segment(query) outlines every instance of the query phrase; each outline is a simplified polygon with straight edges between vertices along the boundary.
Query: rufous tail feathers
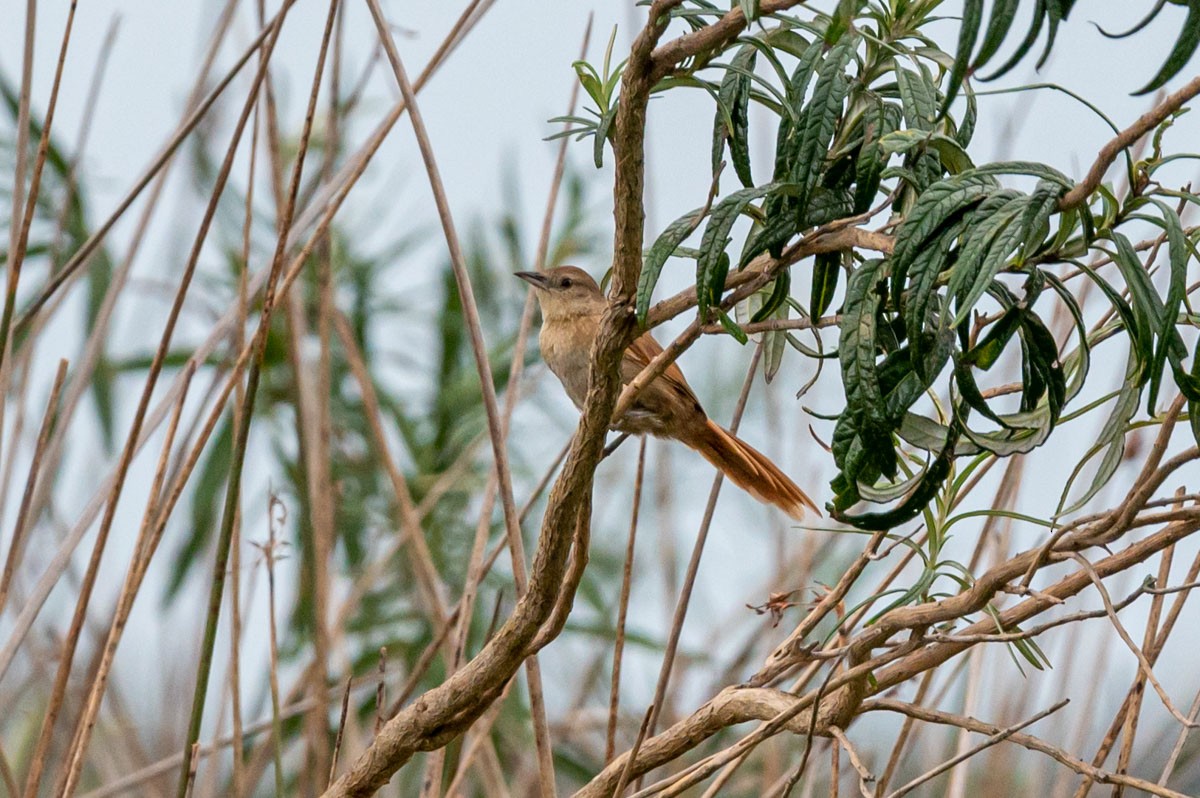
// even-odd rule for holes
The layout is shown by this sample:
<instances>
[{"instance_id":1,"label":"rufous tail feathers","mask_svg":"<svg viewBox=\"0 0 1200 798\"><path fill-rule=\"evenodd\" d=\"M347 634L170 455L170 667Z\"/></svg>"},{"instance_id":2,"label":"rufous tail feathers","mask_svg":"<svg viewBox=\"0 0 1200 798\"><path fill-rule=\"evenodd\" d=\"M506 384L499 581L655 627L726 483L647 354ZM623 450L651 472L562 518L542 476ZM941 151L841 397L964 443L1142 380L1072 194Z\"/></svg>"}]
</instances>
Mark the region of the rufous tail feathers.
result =
<instances>
[{"instance_id":1,"label":"rufous tail feathers","mask_svg":"<svg viewBox=\"0 0 1200 798\"><path fill-rule=\"evenodd\" d=\"M821 516L815 503L767 457L711 420L707 420L707 425L684 441L699 453L736 485L762 502L775 505L796 520L801 520L807 509Z\"/></svg>"}]
</instances>

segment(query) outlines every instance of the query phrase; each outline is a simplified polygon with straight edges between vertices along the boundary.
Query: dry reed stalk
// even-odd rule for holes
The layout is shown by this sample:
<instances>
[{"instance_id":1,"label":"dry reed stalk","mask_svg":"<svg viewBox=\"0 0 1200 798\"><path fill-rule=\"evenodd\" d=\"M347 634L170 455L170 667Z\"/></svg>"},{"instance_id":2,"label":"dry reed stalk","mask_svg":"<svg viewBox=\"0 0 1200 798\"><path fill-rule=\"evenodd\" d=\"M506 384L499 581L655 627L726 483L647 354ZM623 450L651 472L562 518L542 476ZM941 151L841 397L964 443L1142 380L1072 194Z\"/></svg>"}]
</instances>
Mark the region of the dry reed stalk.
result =
<instances>
[{"instance_id":1,"label":"dry reed stalk","mask_svg":"<svg viewBox=\"0 0 1200 798\"><path fill-rule=\"evenodd\" d=\"M491 438L501 504L512 557L514 580L519 598L525 593L527 580L524 546L515 506L505 438L505 425L499 409L491 369L472 286L431 145L416 99L415 93L398 53L377 0L366 0L401 92L409 108L409 116L422 156L448 248L483 395L489 433ZM546 720L543 690L538 659L531 657L525 662L541 779L540 787L543 798L553 798L556 794L552 751Z\"/></svg>"},{"instance_id":2,"label":"dry reed stalk","mask_svg":"<svg viewBox=\"0 0 1200 798\"><path fill-rule=\"evenodd\" d=\"M198 743L219 618L224 599L224 588L233 528L238 514L242 471L267 339L267 330L277 300L280 278L284 270L288 235L294 216L296 199L309 142L338 0L331 0L328 14L320 45L303 126L288 188L288 195L279 220L277 241L270 268L257 330L252 344L255 354L249 365L245 398L242 406L240 423L236 428L213 571L210 588L207 616L198 665L185 751L189 751ZM238 122L239 135L257 102L258 90L266 73L267 64L282 25L279 25L264 52L249 102L244 108ZM227 176L235 152L231 148L221 171ZM182 769L176 798L184 798L186 787ZM289 0L285 0L281 13L290 7Z\"/></svg>"},{"instance_id":3,"label":"dry reed stalk","mask_svg":"<svg viewBox=\"0 0 1200 798\"><path fill-rule=\"evenodd\" d=\"M17 514L9 547L0 581L0 613L2 613L7 600L13 576L20 563L25 534L31 522L30 507L37 483L43 478L43 459L50 434L55 422L68 363L64 358L59 365L43 417L31 460L20 507Z\"/></svg>"},{"instance_id":4,"label":"dry reed stalk","mask_svg":"<svg viewBox=\"0 0 1200 798\"><path fill-rule=\"evenodd\" d=\"M615 739L619 708L621 664L625 640L625 628L631 590L635 545L645 467L646 439L643 435L640 441L629 530L625 553L614 638L613 660L605 741L605 763L610 762L615 752Z\"/></svg>"}]
</instances>

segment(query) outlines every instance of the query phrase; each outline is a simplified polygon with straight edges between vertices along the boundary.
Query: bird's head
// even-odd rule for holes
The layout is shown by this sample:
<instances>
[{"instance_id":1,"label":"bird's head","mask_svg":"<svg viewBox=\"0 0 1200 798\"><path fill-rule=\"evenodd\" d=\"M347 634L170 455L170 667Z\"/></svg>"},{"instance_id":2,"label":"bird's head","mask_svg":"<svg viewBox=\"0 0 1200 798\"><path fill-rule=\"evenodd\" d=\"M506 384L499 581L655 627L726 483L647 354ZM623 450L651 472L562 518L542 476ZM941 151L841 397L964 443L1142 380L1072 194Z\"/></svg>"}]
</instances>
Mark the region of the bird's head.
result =
<instances>
[{"instance_id":1,"label":"bird's head","mask_svg":"<svg viewBox=\"0 0 1200 798\"><path fill-rule=\"evenodd\" d=\"M533 286L545 320L600 314L605 309L606 301L596 281L586 271L574 266L561 266L542 272L518 272L514 274Z\"/></svg>"}]
</instances>

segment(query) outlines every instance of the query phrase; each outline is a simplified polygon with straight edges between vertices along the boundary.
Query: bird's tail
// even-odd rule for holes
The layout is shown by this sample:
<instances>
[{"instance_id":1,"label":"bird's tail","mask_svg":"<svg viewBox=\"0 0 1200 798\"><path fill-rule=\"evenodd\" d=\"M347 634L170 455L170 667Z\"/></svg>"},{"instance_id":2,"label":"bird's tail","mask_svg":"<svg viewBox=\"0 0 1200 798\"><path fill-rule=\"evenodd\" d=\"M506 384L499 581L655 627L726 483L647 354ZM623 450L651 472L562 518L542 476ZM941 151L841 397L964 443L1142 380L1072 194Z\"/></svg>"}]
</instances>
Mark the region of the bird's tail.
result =
<instances>
[{"instance_id":1,"label":"bird's tail","mask_svg":"<svg viewBox=\"0 0 1200 798\"><path fill-rule=\"evenodd\" d=\"M699 453L735 484L761 501L777 506L794 519L801 520L807 508L820 516L818 508L810 498L766 456L710 420L706 420L706 427L700 428L684 442Z\"/></svg>"}]
</instances>

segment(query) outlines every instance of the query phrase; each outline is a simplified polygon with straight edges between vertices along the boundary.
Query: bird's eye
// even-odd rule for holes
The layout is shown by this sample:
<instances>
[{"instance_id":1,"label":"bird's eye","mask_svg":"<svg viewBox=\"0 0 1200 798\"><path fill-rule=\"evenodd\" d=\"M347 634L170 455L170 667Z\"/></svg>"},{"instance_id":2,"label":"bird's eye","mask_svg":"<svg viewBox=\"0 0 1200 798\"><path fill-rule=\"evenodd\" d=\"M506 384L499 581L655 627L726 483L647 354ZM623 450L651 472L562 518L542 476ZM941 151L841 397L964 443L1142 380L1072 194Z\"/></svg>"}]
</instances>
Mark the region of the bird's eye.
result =
<instances>
[{"instance_id":1,"label":"bird's eye","mask_svg":"<svg viewBox=\"0 0 1200 798\"><path fill-rule=\"evenodd\" d=\"M565 277L561 279L560 285L564 288L569 288L572 284L572 280Z\"/></svg>"}]
</instances>

